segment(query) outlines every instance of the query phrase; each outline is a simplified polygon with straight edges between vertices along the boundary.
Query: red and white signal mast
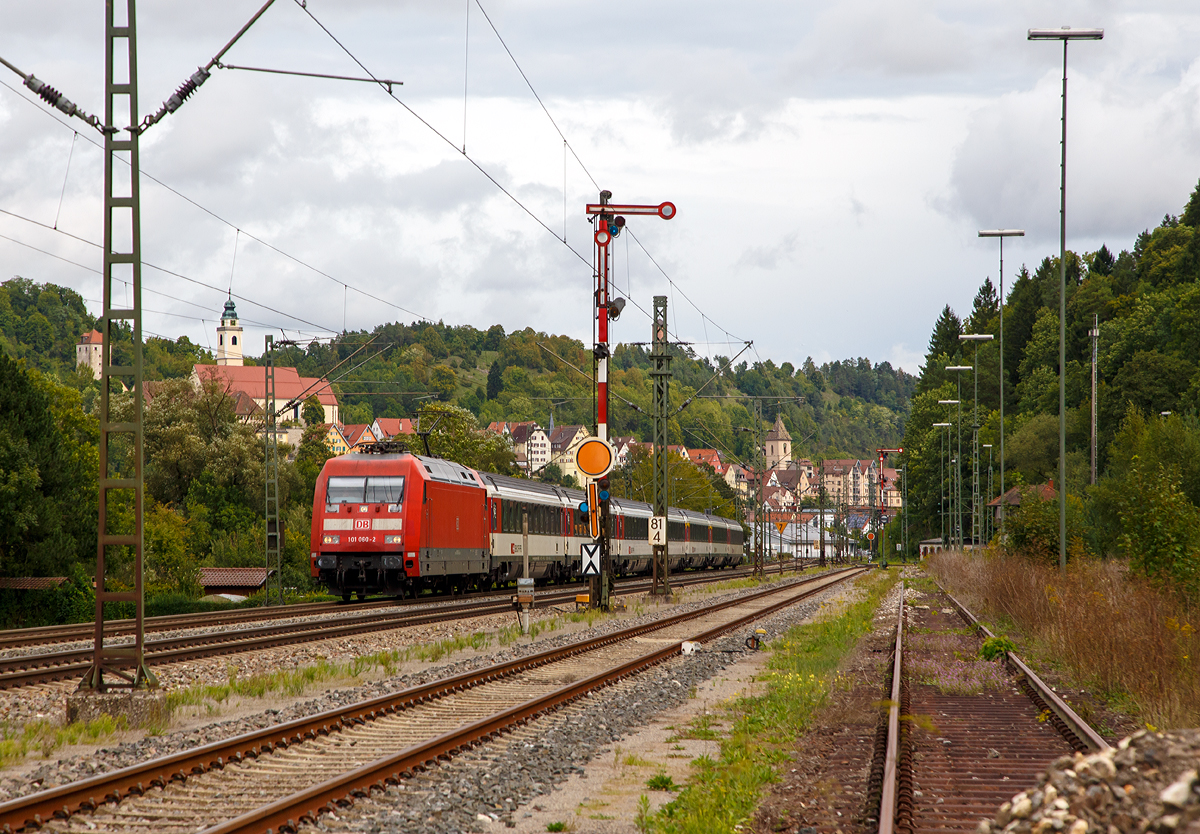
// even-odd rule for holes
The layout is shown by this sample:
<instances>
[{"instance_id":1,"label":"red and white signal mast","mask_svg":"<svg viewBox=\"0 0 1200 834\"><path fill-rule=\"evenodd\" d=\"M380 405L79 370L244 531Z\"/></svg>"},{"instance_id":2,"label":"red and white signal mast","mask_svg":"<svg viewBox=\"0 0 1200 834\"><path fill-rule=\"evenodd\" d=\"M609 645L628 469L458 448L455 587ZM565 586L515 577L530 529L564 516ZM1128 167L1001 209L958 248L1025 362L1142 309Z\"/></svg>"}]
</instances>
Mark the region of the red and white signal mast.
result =
<instances>
[{"instance_id":1,"label":"red and white signal mast","mask_svg":"<svg viewBox=\"0 0 1200 834\"><path fill-rule=\"evenodd\" d=\"M595 346L597 398L596 436L607 443L608 437L608 362L611 355L609 344L609 321L617 319L626 304L625 299L611 297L609 279L610 245L624 227L626 215L657 216L665 220L674 219L676 212L676 206L670 202L653 205L611 204L612 192L605 190L600 192L599 203L586 205L586 211L595 226L596 264L594 301L597 324L597 338ZM601 517L599 542L601 558L600 573L590 598L593 607L608 608L612 581L612 574L608 532L609 506L607 477L602 477L598 480Z\"/></svg>"},{"instance_id":2,"label":"red and white signal mast","mask_svg":"<svg viewBox=\"0 0 1200 834\"><path fill-rule=\"evenodd\" d=\"M600 191L600 203L586 205L586 213L594 218L596 250L596 277L595 306L598 325L595 352L597 363L597 436L607 441L608 406L607 385L607 364L610 355L608 329L609 320L618 318L625 305L623 298L611 298L609 287L609 255L611 242L619 235L625 224L625 215L653 215L669 221L676 215L676 207L670 202L653 205L610 204L611 191Z\"/></svg>"}]
</instances>

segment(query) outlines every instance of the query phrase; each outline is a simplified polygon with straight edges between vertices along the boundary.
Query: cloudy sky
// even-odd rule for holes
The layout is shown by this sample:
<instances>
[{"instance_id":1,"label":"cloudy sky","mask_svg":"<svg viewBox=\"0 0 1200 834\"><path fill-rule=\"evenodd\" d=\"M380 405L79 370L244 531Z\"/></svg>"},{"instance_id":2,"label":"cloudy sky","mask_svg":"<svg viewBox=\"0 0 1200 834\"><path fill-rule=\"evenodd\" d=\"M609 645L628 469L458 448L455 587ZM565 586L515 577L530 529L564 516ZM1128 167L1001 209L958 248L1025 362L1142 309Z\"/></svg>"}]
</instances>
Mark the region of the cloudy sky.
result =
<instances>
[{"instance_id":1,"label":"cloudy sky","mask_svg":"<svg viewBox=\"0 0 1200 834\"><path fill-rule=\"evenodd\" d=\"M210 344L226 290L233 290L253 354L267 332L302 338L419 317L478 327L533 328L591 340L592 233L582 209L604 187L620 202L677 204L676 220L635 219L614 245L614 281L633 302L615 328L619 341L647 341L653 295L668 294L673 330L700 353L729 355L754 339L748 358L798 362L864 356L917 371L935 318L945 303L964 313L982 280L997 277L997 243L976 238L978 228L1026 228L1028 236L1005 246L1006 287L1018 267L1057 253L1061 46L1026 41L1028 27L1104 27L1105 39L1070 46L1068 247L1128 249L1137 233L1180 211L1200 176L1200 10L1194 0L906 0L571 2L540 0L342 0L278 0L223 58L227 64L353 76L395 79L394 99L373 85L219 69L183 107L142 135L143 257L147 332ZM50 114L14 73L0 69L0 276L70 285L99 307L102 179L99 134L79 120ZM0 57L58 88L87 112L103 114L103 4L98 0L0 0ZM264 0L142 1L138 5L140 110L152 113L198 65L207 64Z\"/></svg>"}]
</instances>

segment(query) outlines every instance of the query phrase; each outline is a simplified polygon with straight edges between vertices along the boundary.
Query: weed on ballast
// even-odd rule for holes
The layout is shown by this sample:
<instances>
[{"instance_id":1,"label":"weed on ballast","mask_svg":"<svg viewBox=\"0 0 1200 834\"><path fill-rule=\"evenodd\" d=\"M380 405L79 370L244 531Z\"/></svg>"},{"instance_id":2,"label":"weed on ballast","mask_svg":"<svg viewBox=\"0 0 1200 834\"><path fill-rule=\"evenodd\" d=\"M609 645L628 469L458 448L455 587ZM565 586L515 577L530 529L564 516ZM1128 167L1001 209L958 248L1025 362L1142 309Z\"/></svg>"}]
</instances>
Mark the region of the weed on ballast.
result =
<instances>
[{"instance_id":1,"label":"weed on ballast","mask_svg":"<svg viewBox=\"0 0 1200 834\"><path fill-rule=\"evenodd\" d=\"M60 747L84 744L95 744L127 729L126 719L103 715L92 721L58 724L44 720L32 721L17 730L0 724L0 769L19 762L32 753L39 753L44 759Z\"/></svg>"},{"instance_id":2,"label":"weed on ballast","mask_svg":"<svg viewBox=\"0 0 1200 834\"><path fill-rule=\"evenodd\" d=\"M680 786L675 783L672 777L663 771L660 771L645 782L647 787L655 791L662 791L673 792L679 789Z\"/></svg>"}]
</instances>

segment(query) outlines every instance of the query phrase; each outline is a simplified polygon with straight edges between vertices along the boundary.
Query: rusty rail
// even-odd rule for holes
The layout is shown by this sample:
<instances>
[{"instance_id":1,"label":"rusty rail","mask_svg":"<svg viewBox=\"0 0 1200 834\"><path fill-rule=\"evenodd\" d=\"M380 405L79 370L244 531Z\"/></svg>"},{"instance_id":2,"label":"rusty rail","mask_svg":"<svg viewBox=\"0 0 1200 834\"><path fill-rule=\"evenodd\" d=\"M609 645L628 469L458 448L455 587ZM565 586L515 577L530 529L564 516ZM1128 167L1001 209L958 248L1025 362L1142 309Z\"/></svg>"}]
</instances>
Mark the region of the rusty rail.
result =
<instances>
[{"instance_id":1,"label":"rusty rail","mask_svg":"<svg viewBox=\"0 0 1200 834\"><path fill-rule=\"evenodd\" d=\"M902 667L903 637L905 614L904 581L899 582L900 594L892 670L892 683L888 714L887 741L879 816L879 834L892 834L894 827L898 785L900 695Z\"/></svg>"},{"instance_id":2,"label":"rusty rail","mask_svg":"<svg viewBox=\"0 0 1200 834\"><path fill-rule=\"evenodd\" d=\"M1077 739L1090 749L1096 751L1107 749L1111 746L1092 728L1060 697L1020 658L1014 652L1006 652L1007 663L1022 675L1030 688ZM947 596L963 618L974 628L987 638L995 638L994 633L979 621L977 617L952 595L947 592Z\"/></svg>"}]
</instances>

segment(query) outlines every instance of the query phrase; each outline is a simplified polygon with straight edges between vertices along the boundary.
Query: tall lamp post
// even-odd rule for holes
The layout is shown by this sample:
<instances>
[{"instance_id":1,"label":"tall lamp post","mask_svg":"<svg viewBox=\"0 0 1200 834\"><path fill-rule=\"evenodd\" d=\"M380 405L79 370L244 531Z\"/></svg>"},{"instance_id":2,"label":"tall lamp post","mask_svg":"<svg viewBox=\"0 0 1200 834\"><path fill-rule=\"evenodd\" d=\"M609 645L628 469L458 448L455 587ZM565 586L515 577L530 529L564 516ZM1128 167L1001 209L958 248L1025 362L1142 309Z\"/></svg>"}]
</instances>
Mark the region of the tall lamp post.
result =
<instances>
[{"instance_id":1,"label":"tall lamp post","mask_svg":"<svg viewBox=\"0 0 1200 834\"><path fill-rule=\"evenodd\" d=\"M946 433L939 431L939 437L941 448L939 460L941 475L939 482L940 501L939 506L939 515L941 523L941 537L943 546L947 546L945 518L946 488L945 480L947 436L950 423L946 422L932 423L932 427L948 429Z\"/></svg>"},{"instance_id":2,"label":"tall lamp post","mask_svg":"<svg viewBox=\"0 0 1200 834\"><path fill-rule=\"evenodd\" d=\"M1065 247L1066 225L1066 193L1067 83L1067 49L1069 40L1101 40L1105 31L1099 28L1085 29L1074 29L1063 27L1059 29L1028 29L1027 40L1061 40L1063 49L1060 187L1060 294L1059 317L1060 321L1059 368L1059 554L1060 570L1065 570L1067 549L1066 534L1066 469L1065 443L1066 431L1065 408L1065 360L1066 276Z\"/></svg>"},{"instance_id":3,"label":"tall lamp post","mask_svg":"<svg viewBox=\"0 0 1200 834\"><path fill-rule=\"evenodd\" d=\"M953 473L955 480L955 491L954 495L955 511L952 515L958 535L958 544L960 551L963 547L962 532L962 473L961 400L961 371L973 370L973 366L954 365L946 366L945 370L956 372L958 392L958 398L952 401L943 401L948 404L952 403L957 405L956 431L957 435L957 463Z\"/></svg>"},{"instance_id":4,"label":"tall lamp post","mask_svg":"<svg viewBox=\"0 0 1200 834\"><path fill-rule=\"evenodd\" d=\"M990 341L995 337L989 334L961 334L958 339L972 342L974 346L973 360L974 370L974 395L972 441L972 533L973 542L978 546L982 525L982 515L980 502L979 441L978 392L978 348L979 342Z\"/></svg>"},{"instance_id":5,"label":"tall lamp post","mask_svg":"<svg viewBox=\"0 0 1200 834\"><path fill-rule=\"evenodd\" d=\"M1004 423L1004 340L1004 309L1005 301L1003 275L1003 243L1005 237L1020 237L1025 235L1025 231L1020 229L999 229L995 230L979 230L978 237L999 237L999 286L1000 292L999 305L1000 319L999 330L1000 378L1000 495L1005 493ZM1003 541L1004 530L1005 508L1003 501L1000 506L1001 537Z\"/></svg>"}]
</instances>

